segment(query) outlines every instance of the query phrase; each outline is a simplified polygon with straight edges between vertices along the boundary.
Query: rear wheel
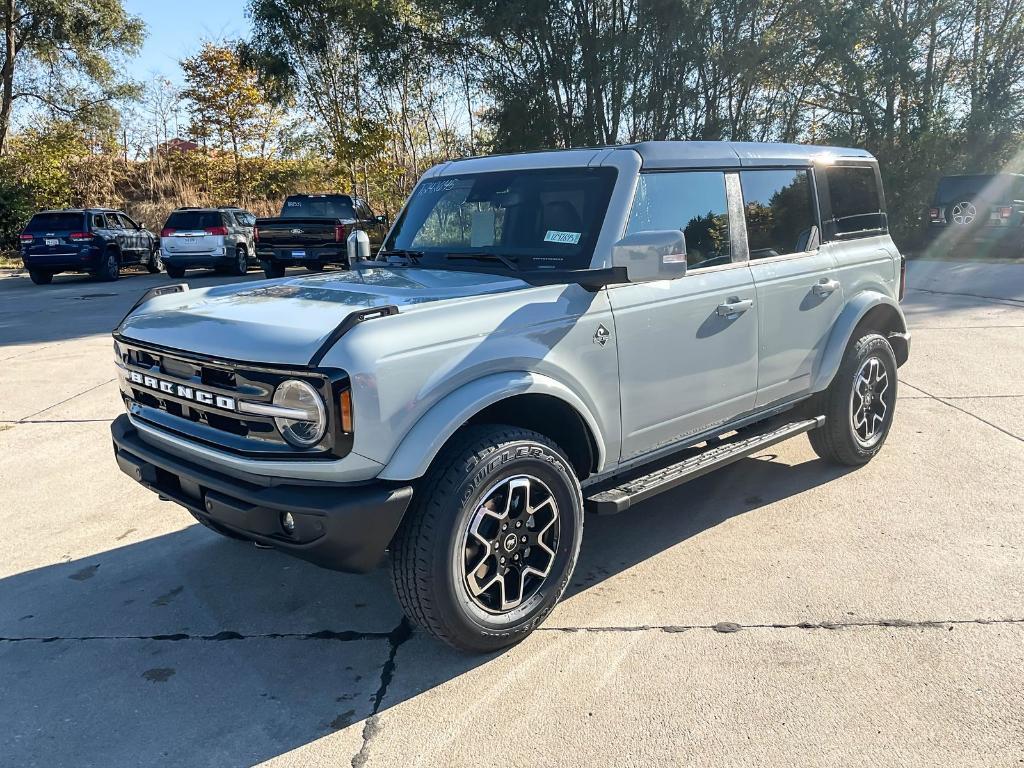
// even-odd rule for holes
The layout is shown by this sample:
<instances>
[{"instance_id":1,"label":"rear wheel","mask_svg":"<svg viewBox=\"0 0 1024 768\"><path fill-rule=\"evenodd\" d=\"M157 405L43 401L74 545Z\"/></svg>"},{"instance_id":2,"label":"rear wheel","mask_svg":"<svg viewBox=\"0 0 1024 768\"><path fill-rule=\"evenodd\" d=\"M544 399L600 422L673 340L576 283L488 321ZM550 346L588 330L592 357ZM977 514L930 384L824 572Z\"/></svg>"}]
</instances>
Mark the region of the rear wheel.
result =
<instances>
[{"instance_id":1,"label":"rear wheel","mask_svg":"<svg viewBox=\"0 0 1024 768\"><path fill-rule=\"evenodd\" d=\"M266 278L270 279L283 277L285 274L285 266L279 262L265 260L260 262Z\"/></svg>"},{"instance_id":2,"label":"rear wheel","mask_svg":"<svg viewBox=\"0 0 1024 768\"><path fill-rule=\"evenodd\" d=\"M325 266L321 263L306 263L305 267L307 271L316 273L324 271Z\"/></svg>"},{"instance_id":3,"label":"rear wheel","mask_svg":"<svg viewBox=\"0 0 1024 768\"><path fill-rule=\"evenodd\" d=\"M244 276L248 270L248 256L245 247L240 245L236 247L235 258L230 269L230 274L237 276Z\"/></svg>"},{"instance_id":4,"label":"rear wheel","mask_svg":"<svg viewBox=\"0 0 1024 768\"><path fill-rule=\"evenodd\" d=\"M147 271L151 274L156 274L163 270L162 256L159 246L153 246L151 250L146 266Z\"/></svg>"},{"instance_id":5,"label":"rear wheel","mask_svg":"<svg viewBox=\"0 0 1024 768\"><path fill-rule=\"evenodd\" d=\"M812 448L822 458L836 464L855 466L865 464L881 450L893 422L897 392L897 368L894 353L887 339L876 333L869 333L850 343L839 369L829 388L818 396L818 410L827 417L823 426L808 433Z\"/></svg>"},{"instance_id":6,"label":"rear wheel","mask_svg":"<svg viewBox=\"0 0 1024 768\"><path fill-rule=\"evenodd\" d=\"M41 270L29 270L29 275L32 282L37 285L46 285L51 283L54 276L52 272Z\"/></svg>"},{"instance_id":7,"label":"rear wheel","mask_svg":"<svg viewBox=\"0 0 1024 768\"><path fill-rule=\"evenodd\" d=\"M166 264L165 267L168 276L174 278L183 278L186 271L185 267Z\"/></svg>"},{"instance_id":8,"label":"rear wheel","mask_svg":"<svg viewBox=\"0 0 1024 768\"><path fill-rule=\"evenodd\" d=\"M568 460L548 438L532 431L501 425L480 425L465 430L444 448L420 484L391 548L392 577L396 593L408 617L437 638L461 650L484 652L507 647L525 638L549 614L565 590L577 560L584 525L581 489Z\"/></svg>"},{"instance_id":9,"label":"rear wheel","mask_svg":"<svg viewBox=\"0 0 1024 768\"><path fill-rule=\"evenodd\" d=\"M117 280L120 272L120 255L116 250L112 249L106 251L103 257L99 268L96 273L96 279L107 282Z\"/></svg>"}]
</instances>

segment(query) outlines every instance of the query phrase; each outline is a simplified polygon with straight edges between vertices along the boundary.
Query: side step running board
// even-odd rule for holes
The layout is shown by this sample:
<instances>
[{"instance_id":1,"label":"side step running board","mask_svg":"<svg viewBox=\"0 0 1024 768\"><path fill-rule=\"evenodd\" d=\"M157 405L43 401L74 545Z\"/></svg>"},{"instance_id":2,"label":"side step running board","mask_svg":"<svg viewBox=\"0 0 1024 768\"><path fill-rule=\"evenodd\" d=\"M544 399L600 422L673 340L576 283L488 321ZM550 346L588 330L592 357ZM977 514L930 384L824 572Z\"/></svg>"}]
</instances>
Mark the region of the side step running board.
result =
<instances>
[{"instance_id":1,"label":"side step running board","mask_svg":"<svg viewBox=\"0 0 1024 768\"><path fill-rule=\"evenodd\" d=\"M742 439L716 444L697 454L646 475L631 479L616 486L596 491L586 498L588 508L600 514L613 514L625 511L635 504L701 476L711 471L752 455L765 448L821 426L826 419L823 415L810 419L791 422L763 433Z\"/></svg>"}]
</instances>

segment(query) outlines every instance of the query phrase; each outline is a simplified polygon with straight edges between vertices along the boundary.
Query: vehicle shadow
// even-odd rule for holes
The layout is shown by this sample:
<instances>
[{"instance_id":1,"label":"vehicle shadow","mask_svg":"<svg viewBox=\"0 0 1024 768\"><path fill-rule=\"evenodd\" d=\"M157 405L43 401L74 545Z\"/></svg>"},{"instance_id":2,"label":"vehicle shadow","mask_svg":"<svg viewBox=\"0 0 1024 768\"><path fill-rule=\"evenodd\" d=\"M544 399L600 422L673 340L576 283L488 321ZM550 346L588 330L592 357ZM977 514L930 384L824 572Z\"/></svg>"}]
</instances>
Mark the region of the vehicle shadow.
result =
<instances>
[{"instance_id":1,"label":"vehicle shadow","mask_svg":"<svg viewBox=\"0 0 1024 768\"><path fill-rule=\"evenodd\" d=\"M248 766L324 738L338 754L354 755L362 744L363 720L499 658L460 654L414 631L412 643L393 596L385 568L362 577L330 572L278 554L220 538L196 524L176 532L121 546L90 556L17 574L0 580L0 715L0 751L11 764L74 765L95 764ZM589 589L727 520L824 484L844 473L817 460L789 467L761 455L700 479L616 517L588 517L580 561L567 599L577 598ZM185 512L166 504L167 515Z\"/></svg>"}]
</instances>

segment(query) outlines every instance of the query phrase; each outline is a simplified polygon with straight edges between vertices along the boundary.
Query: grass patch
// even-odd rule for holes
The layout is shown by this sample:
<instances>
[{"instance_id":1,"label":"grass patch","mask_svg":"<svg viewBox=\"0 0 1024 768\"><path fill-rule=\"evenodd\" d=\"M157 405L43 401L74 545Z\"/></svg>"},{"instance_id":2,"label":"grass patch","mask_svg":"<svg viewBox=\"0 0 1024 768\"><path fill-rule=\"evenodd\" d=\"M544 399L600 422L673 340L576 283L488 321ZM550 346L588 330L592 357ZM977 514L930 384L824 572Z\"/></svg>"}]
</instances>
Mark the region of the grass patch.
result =
<instances>
[{"instance_id":1,"label":"grass patch","mask_svg":"<svg viewBox=\"0 0 1024 768\"><path fill-rule=\"evenodd\" d=\"M16 254L8 252L0 252L0 268L9 269L19 269L23 268L23 263L21 258Z\"/></svg>"}]
</instances>

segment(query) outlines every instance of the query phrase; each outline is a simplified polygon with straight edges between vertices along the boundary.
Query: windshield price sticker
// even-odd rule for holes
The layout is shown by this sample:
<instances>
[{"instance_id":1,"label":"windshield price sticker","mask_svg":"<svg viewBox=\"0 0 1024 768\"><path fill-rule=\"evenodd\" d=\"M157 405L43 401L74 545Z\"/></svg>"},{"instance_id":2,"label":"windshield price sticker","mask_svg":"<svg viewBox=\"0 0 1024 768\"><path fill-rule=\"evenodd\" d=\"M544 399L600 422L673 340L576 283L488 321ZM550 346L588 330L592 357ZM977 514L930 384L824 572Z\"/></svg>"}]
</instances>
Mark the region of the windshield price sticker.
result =
<instances>
[{"instance_id":1,"label":"windshield price sticker","mask_svg":"<svg viewBox=\"0 0 1024 768\"><path fill-rule=\"evenodd\" d=\"M549 242L567 244L578 244L582 233L572 232L567 232L548 230L545 235L544 241Z\"/></svg>"}]
</instances>

